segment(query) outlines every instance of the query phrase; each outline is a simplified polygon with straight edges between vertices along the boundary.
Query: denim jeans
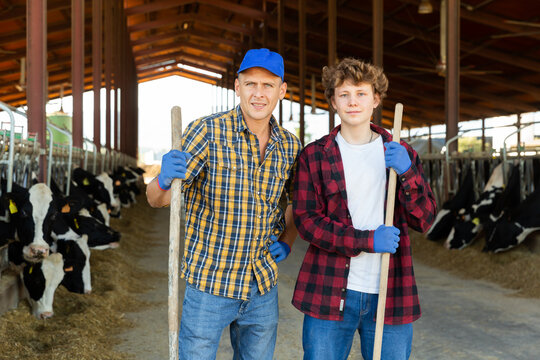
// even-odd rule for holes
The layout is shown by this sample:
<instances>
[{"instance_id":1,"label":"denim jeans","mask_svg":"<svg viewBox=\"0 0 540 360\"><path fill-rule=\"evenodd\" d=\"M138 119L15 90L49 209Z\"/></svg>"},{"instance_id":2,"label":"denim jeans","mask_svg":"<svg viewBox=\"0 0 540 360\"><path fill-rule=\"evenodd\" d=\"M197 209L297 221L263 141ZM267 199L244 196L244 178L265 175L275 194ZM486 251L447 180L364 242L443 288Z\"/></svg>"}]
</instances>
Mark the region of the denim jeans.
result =
<instances>
[{"instance_id":1,"label":"denim jeans","mask_svg":"<svg viewBox=\"0 0 540 360\"><path fill-rule=\"evenodd\" d=\"M349 355L356 330L358 331L361 341L361 350L364 360L371 360L373 356L373 348L376 324L374 320L377 310L378 294L369 294L355 291L347 290L347 295L343 321L321 320L308 315L304 316L303 336L304 360L345 360ZM403 325L384 325L381 360L405 360L409 358L411 351L413 330L412 323Z\"/></svg>"},{"instance_id":2,"label":"denim jeans","mask_svg":"<svg viewBox=\"0 0 540 360\"><path fill-rule=\"evenodd\" d=\"M250 292L248 301L217 296L203 292L188 284L185 291L179 335L179 360L198 360L215 359L222 332L226 327L230 325L230 336L235 360L272 360L277 335L278 313L278 295L277 286L273 287L267 294L261 295L258 290L256 282L252 281L250 285Z\"/></svg>"}]
</instances>

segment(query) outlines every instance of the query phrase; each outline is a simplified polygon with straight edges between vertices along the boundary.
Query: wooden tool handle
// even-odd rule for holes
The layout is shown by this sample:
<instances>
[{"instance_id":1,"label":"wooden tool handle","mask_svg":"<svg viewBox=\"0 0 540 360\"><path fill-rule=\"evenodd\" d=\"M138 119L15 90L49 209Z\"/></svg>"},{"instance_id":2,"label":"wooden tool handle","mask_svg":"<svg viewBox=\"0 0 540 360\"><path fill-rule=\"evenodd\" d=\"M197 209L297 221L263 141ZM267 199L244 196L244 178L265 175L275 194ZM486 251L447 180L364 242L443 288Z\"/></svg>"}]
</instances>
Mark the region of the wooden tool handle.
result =
<instances>
[{"instance_id":1,"label":"wooden tool handle","mask_svg":"<svg viewBox=\"0 0 540 360\"><path fill-rule=\"evenodd\" d=\"M180 229L180 221L182 201L181 196L182 179L174 179L171 188L170 224L169 235L168 279L168 313L169 335L169 360L178 360L179 354L178 342L179 320L179 265ZM178 150L182 150L182 120L180 107L174 106L171 111L172 148Z\"/></svg>"},{"instance_id":2,"label":"wooden tool handle","mask_svg":"<svg viewBox=\"0 0 540 360\"><path fill-rule=\"evenodd\" d=\"M373 360L379 360L381 355L385 311L387 288L390 253L382 253L381 266L379 292L378 305L377 310L376 325L373 354ZM397 175L395 171L391 168L389 177L386 209L385 226L393 226L395 198ZM402 120L403 106L401 103L397 103L395 107L393 134L393 141L400 143L400 138L401 126Z\"/></svg>"}]
</instances>

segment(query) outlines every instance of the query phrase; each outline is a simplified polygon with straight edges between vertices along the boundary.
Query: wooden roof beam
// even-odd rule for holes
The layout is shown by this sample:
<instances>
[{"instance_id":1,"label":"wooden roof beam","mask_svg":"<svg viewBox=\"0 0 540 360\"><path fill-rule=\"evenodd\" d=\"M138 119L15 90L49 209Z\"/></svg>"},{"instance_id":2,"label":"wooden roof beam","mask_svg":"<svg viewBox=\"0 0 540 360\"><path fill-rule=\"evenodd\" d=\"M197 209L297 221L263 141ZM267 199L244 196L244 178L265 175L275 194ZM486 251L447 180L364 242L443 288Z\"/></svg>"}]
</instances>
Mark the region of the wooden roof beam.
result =
<instances>
[{"instance_id":1,"label":"wooden roof beam","mask_svg":"<svg viewBox=\"0 0 540 360\"><path fill-rule=\"evenodd\" d=\"M158 73L153 73L147 74L138 78L139 83L158 79L171 76L176 75L188 78L194 80L204 82L212 85L216 85L216 79L211 77L206 76L202 74L191 72L180 69L170 69L172 70L165 71Z\"/></svg>"},{"instance_id":2,"label":"wooden roof beam","mask_svg":"<svg viewBox=\"0 0 540 360\"><path fill-rule=\"evenodd\" d=\"M231 65L233 61L225 61L227 62L213 60L206 57L201 57L191 54L185 52L184 50L173 53L165 54L136 61L137 68L144 66L153 64L161 61L171 59L169 60L182 61L178 59L186 59L197 62L202 63L207 66L212 66L217 69L222 69L222 71L226 71L227 67Z\"/></svg>"},{"instance_id":3,"label":"wooden roof beam","mask_svg":"<svg viewBox=\"0 0 540 360\"><path fill-rule=\"evenodd\" d=\"M209 48L194 44L190 42L184 41L176 41L171 43L166 44L141 50L134 52L133 56L136 58L152 54L158 54L165 51L174 51L184 47L188 47L212 53L216 55L220 56L224 58L233 58L235 54L233 53L222 50L216 47Z\"/></svg>"},{"instance_id":4,"label":"wooden roof beam","mask_svg":"<svg viewBox=\"0 0 540 360\"><path fill-rule=\"evenodd\" d=\"M26 5L13 5L0 11L0 22L21 19L26 18ZM47 5L47 11L49 12L59 10L63 10L71 8L71 1L61 0L54 1L48 0Z\"/></svg>"},{"instance_id":5,"label":"wooden roof beam","mask_svg":"<svg viewBox=\"0 0 540 360\"><path fill-rule=\"evenodd\" d=\"M462 72L461 76L493 84L499 85L506 88L511 89L520 93L526 93L538 99L540 98L540 87L537 87L523 81L516 77L508 78L500 77L492 75L483 75L463 74ZM395 49L385 49L385 56L391 56L401 60L406 60L421 66L428 67L432 66L432 64L426 63L424 59L413 57L407 52L400 51ZM338 40L342 43L365 50L371 53L372 49L371 47L358 40L346 35L340 35ZM319 36L324 39L327 39L327 34L323 31L314 28L308 25L308 32L315 35ZM276 22L271 20L267 23L274 28L276 26ZM291 44L287 44L288 47L293 48L295 47ZM387 25L385 23L385 29L388 29Z\"/></svg>"},{"instance_id":6,"label":"wooden roof beam","mask_svg":"<svg viewBox=\"0 0 540 360\"><path fill-rule=\"evenodd\" d=\"M179 44L177 43L169 44L156 48L142 50L133 54L135 58L139 58L148 55L157 53L161 51L173 51L173 53L177 53L173 50L178 50L182 48L189 48L212 54L226 59L233 59L235 54L228 52L215 48L210 48L194 44L187 42Z\"/></svg>"},{"instance_id":7,"label":"wooden roof beam","mask_svg":"<svg viewBox=\"0 0 540 360\"><path fill-rule=\"evenodd\" d=\"M475 45L461 40L460 45L462 52L475 52L477 56L519 67L527 70L536 72L540 67L540 62L535 61L524 57L517 57L513 55L498 51L484 48L480 52ZM419 32L416 28L391 21L386 21L384 27L385 31L391 31L396 33L414 37L431 43L439 44L439 35ZM371 26L373 17L353 9L342 8L338 12L338 17ZM313 13L317 14L322 12L322 16L326 16L324 10L326 5L319 1L311 0L309 7ZM308 33L313 33L318 35L327 36L325 32L314 26L307 26ZM286 5L297 10L297 2L288 2ZM276 19L270 19L268 25L277 28ZM288 32L296 33L293 26L285 26ZM339 41L343 40L340 34ZM359 38L354 40L359 43ZM269 0L273 2L278 0ZM385 55L387 53L385 48Z\"/></svg>"},{"instance_id":8,"label":"wooden roof beam","mask_svg":"<svg viewBox=\"0 0 540 360\"><path fill-rule=\"evenodd\" d=\"M512 33L523 33L523 27L505 22L505 19L487 12L476 10L470 11L465 7L460 8L460 18L465 19L469 21ZM398 0L404 3L413 5L417 7L421 0ZM432 4L433 10L440 12L440 3L435 0ZM540 39L540 34L530 34L525 36L537 39Z\"/></svg>"},{"instance_id":9,"label":"wooden roof beam","mask_svg":"<svg viewBox=\"0 0 540 360\"><path fill-rule=\"evenodd\" d=\"M182 14L165 16L153 21L144 21L140 23L129 26L128 30L130 33L149 30L174 25L188 21L193 21L220 29L243 34L248 36L251 34L255 34L255 31L247 27L238 26L224 21L222 19L209 16L202 14L196 14L191 13L187 14Z\"/></svg>"},{"instance_id":10,"label":"wooden roof beam","mask_svg":"<svg viewBox=\"0 0 540 360\"><path fill-rule=\"evenodd\" d=\"M140 5L125 8L125 12L127 16L149 13L158 11L165 10L175 7L181 6L187 4L194 3L197 1L189 0L159 0L161 1L156 1Z\"/></svg>"},{"instance_id":11,"label":"wooden roof beam","mask_svg":"<svg viewBox=\"0 0 540 360\"><path fill-rule=\"evenodd\" d=\"M187 4L203 4L215 7L251 18L256 19L265 19L267 15L266 13L260 10L233 2L218 0L161 0L158 1L142 5L126 8L126 13L128 16L137 14L154 12L168 9Z\"/></svg>"},{"instance_id":12,"label":"wooden roof beam","mask_svg":"<svg viewBox=\"0 0 540 360\"><path fill-rule=\"evenodd\" d=\"M8 43L19 42L24 42L26 39L26 30L20 30L22 31L13 32L0 36L0 44L4 45ZM65 32L71 31L71 23L59 22L61 23L49 24L47 27L47 34L49 35L54 33ZM91 28L91 17L85 17L85 31L88 30L85 33L85 38L87 33L90 34Z\"/></svg>"},{"instance_id":13,"label":"wooden roof beam","mask_svg":"<svg viewBox=\"0 0 540 360\"><path fill-rule=\"evenodd\" d=\"M243 46L241 42L212 35L207 34L193 29L188 30L190 31L172 31L170 32L157 34L152 36L144 37L131 41L131 45L134 47L164 40L174 39L188 37L192 37L203 38L209 41L230 46L235 48Z\"/></svg>"}]
</instances>

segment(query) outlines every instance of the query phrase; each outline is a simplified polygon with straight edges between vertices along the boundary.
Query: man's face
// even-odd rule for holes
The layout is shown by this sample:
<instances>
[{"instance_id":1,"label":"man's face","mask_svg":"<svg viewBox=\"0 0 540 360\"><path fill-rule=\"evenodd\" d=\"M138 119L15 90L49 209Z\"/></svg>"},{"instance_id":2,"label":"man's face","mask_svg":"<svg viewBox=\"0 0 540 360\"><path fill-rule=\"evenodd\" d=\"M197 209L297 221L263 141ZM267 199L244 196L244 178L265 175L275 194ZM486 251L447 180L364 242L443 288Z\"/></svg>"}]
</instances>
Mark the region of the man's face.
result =
<instances>
[{"instance_id":1,"label":"man's face","mask_svg":"<svg viewBox=\"0 0 540 360\"><path fill-rule=\"evenodd\" d=\"M268 121L279 100L284 98L287 87L286 83L282 82L280 77L262 68L254 67L241 72L235 82L235 93L240 99L240 104L244 118L248 121Z\"/></svg>"},{"instance_id":2,"label":"man's face","mask_svg":"<svg viewBox=\"0 0 540 360\"><path fill-rule=\"evenodd\" d=\"M363 82L355 85L351 80L345 80L340 86L335 88L334 95L332 99L332 105L336 110L341 120L344 125L355 126L367 123L369 123L374 109L379 105L380 99L378 94L374 94L372 85L368 83Z\"/></svg>"}]
</instances>

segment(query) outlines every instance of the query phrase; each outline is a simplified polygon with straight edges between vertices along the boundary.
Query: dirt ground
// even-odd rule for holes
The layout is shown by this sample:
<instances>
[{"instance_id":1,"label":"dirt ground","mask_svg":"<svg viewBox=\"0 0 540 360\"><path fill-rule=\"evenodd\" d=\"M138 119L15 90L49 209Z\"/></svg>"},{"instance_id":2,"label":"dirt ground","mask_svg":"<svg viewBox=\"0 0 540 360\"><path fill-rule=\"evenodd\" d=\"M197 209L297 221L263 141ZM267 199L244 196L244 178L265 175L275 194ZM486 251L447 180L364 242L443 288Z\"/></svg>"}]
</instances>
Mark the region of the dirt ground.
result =
<instances>
[{"instance_id":1,"label":"dirt ground","mask_svg":"<svg viewBox=\"0 0 540 360\"><path fill-rule=\"evenodd\" d=\"M112 226L123 233L120 249L91 253L93 290L91 295L71 294L61 288L57 291L54 304L55 316L45 321L34 319L25 300L17 309L0 316L0 359L167 359L167 303L168 209L151 209L141 197L136 207L124 210L122 219L114 220ZM510 252L499 254L486 254L481 252L481 241L463 251L450 251L443 248L441 243L430 242L418 234L413 234L412 239L415 268L423 314L422 318L415 323L412 359L537 359L539 354L540 316L539 284L540 254L531 251L531 244L526 244ZM308 243L297 239L290 257L280 265L279 284L280 319L275 359L302 359L301 335L303 315L290 304L296 277ZM232 351L225 328L217 359L232 359ZM361 359L359 341L356 339L349 359ZM181 298L185 284L181 280Z\"/></svg>"},{"instance_id":2,"label":"dirt ground","mask_svg":"<svg viewBox=\"0 0 540 360\"><path fill-rule=\"evenodd\" d=\"M421 234L413 233L412 239L415 262L415 269L423 312L422 318L415 323L412 359L441 359L445 360L464 359L534 359L540 352L537 339L540 334L540 301L536 290L538 283L536 272L540 267L540 256L530 250L529 244L503 254L486 254L481 252L481 242L464 251L448 251L441 244L428 241ZM155 242L148 255L143 261L148 270L164 273L161 281L153 283L154 289L137 297L155 304L141 312L130 313L126 317L139 325L121 334L122 343L115 349L129 352L137 359L165 359L167 354L166 302L167 290L166 277L167 227L159 225L164 241ZM296 278L307 244L299 238L294 245L291 256L280 265L279 284L280 321L274 359L303 359L301 339L303 315L290 304ZM232 359L233 353L229 342L228 329L225 328L216 359ZM361 359L359 341L356 337L349 359ZM166 217L158 215L160 225ZM158 209L156 213L167 212L167 209ZM181 280L181 294L185 285Z\"/></svg>"}]
</instances>

